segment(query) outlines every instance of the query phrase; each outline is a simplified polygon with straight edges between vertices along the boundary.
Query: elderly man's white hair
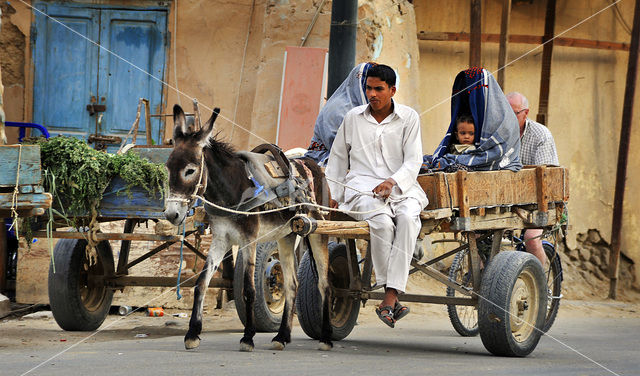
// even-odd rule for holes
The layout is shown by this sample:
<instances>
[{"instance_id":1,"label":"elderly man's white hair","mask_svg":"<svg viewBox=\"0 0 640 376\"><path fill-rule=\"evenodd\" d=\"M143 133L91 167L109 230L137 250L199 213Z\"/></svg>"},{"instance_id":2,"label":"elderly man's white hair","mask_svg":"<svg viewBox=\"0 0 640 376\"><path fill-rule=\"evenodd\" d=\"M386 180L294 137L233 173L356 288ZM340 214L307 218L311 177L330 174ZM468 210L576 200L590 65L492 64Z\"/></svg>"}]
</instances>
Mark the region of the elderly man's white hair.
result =
<instances>
[{"instance_id":1,"label":"elderly man's white hair","mask_svg":"<svg viewBox=\"0 0 640 376\"><path fill-rule=\"evenodd\" d=\"M521 110L525 109L529 109L529 103L526 97L522 94L518 92L511 92L506 95L506 97L508 100L512 98L520 98L521 106Z\"/></svg>"}]
</instances>

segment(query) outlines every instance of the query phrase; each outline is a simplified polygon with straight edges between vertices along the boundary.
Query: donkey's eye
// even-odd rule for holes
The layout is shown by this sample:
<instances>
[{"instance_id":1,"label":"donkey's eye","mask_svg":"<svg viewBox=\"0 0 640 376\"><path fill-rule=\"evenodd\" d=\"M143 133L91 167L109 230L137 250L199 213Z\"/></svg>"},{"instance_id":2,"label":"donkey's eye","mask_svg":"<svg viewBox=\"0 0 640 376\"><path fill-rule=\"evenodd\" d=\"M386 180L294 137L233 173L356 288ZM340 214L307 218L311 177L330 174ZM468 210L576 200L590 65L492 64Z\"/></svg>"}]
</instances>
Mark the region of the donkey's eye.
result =
<instances>
[{"instance_id":1,"label":"donkey's eye","mask_svg":"<svg viewBox=\"0 0 640 376\"><path fill-rule=\"evenodd\" d=\"M194 172L195 174L195 169L191 168L190 168L186 170L185 175L185 176L189 176L193 174Z\"/></svg>"}]
</instances>

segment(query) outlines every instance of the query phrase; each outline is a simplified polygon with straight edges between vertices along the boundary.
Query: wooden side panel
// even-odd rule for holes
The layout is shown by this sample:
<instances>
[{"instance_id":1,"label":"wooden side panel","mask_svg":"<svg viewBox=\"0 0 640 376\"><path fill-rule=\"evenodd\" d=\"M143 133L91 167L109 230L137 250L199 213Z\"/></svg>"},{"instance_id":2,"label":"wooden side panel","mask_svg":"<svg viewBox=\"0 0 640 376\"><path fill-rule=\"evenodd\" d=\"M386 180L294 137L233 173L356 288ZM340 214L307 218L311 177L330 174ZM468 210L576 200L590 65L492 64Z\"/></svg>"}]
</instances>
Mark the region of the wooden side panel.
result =
<instances>
[{"instance_id":1,"label":"wooden side panel","mask_svg":"<svg viewBox=\"0 0 640 376\"><path fill-rule=\"evenodd\" d=\"M164 218L164 201L158 193L155 197L151 197L146 190L140 187L131 187L130 196L126 193L126 182L120 178L114 178L106 189L99 207L99 214L101 217L118 218Z\"/></svg>"},{"instance_id":2,"label":"wooden side panel","mask_svg":"<svg viewBox=\"0 0 640 376\"><path fill-rule=\"evenodd\" d=\"M506 205L525 205L538 203L538 187L535 167L527 167L516 173L504 170L499 171L469 172L466 178L466 189L470 208L476 207ZM426 210L445 208L459 208L459 184L454 173L438 173L427 175L419 176L417 180L427 195L429 202ZM545 179L545 195L548 202L558 202L567 201L569 197L569 178L568 169L561 167L546 167L544 171Z\"/></svg>"},{"instance_id":3,"label":"wooden side panel","mask_svg":"<svg viewBox=\"0 0 640 376\"><path fill-rule=\"evenodd\" d=\"M0 186L11 187L15 187L18 169L18 161L20 158L20 172L19 185L40 185L41 181L40 148L36 145L23 145L21 156L20 154L20 145L4 145L0 147Z\"/></svg>"}]
</instances>

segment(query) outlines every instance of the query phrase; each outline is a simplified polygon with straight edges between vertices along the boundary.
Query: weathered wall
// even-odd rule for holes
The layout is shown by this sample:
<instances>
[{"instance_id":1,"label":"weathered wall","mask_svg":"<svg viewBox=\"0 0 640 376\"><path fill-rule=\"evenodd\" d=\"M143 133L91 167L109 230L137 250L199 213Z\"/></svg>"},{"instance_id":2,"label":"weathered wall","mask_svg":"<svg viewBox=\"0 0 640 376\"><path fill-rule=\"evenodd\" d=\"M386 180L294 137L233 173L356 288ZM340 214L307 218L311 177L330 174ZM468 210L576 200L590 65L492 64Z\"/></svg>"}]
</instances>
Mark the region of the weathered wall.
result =
<instances>
[{"instance_id":1,"label":"weathered wall","mask_svg":"<svg viewBox=\"0 0 640 376\"><path fill-rule=\"evenodd\" d=\"M554 46L551 74L548 126L555 138L561 164L569 168L571 180L570 219L572 225L568 239L569 247L576 247L576 234L585 233L590 229L597 229L606 242L610 242L616 167L628 53L589 49ZM444 134L450 120L450 91L455 74L468 67L468 42L419 41L421 57L420 76L424 86L419 95L424 113L422 115L424 148L427 153L433 152ZM535 118L538 108L542 48L534 49L536 45L510 44L507 62L515 61L506 68L505 91L521 91L530 101L530 117ZM636 246L640 240L639 213L640 204L633 196L640 186L640 174L638 170L640 134L637 130L632 133L627 180L624 214L622 251L636 261L636 270L640 272L640 249ZM445 8L437 1L418 0L414 2L418 31L449 32L469 32L469 1L451 0ZM584 22L562 36L567 37L630 43L630 36L616 19L612 8ZM514 34L543 35L546 1L513 3L510 32ZM570 0L558 3L555 28L557 35L586 19L610 3L600 1ZM482 4L483 33L500 33L501 1L497 0L485 0ZM485 42L482 47L482 65L490 71L497 70L498 44ZM628 24L632 24L634 2L619 2L619 7ZM634 125L638 124L640 96L636 95Z\"/></svg>"},{"instance_id":2,"label":"weathered wall","mask_svg":"<svg viewBox=\"0 0 640 376\"><path fill-rule=\"evenodd\" d=\"M203 117L209 117L213 107L221 107L221 113L217 125L222 137L240 148L250 148L262 143L275 141L285 46L298 46L322 0L213 1L178 0L176 14L176 2L159 2L168 6L168 27L171 37L166 56L165 75L165 113L171 113L172 104L179 103L190 113L192 97L199 100ZM413 6L405 0L361 0L359 7L356 62L373 61L387 64L397 70L400 76L397 100L418 109L418 97L414 94L419 88L419 55ZM14 64L18 84L8 82L10 72L4 77L6 106L11 120L30 120L33 94L31 53L29 43L32 18L30 9L19 1L3 5L3 16L10 17L5 24L3 17L3 34L2 39L17 49L17 58L1 55L3 74L7 63ZM18 299L23 302L47 302L46 287L41 281L48 268L48 245L39 240L30 250L22 248L19 255L18 286ZM304 46L328 48L332 1L326 1ZM173 249L158 256L135 274L153 273L173 275L177 264L177 251ZM140 304L149 289L135 288L126 290L129 304ZM85 2L115 5L132 4L125 1L96 0ZM172 136L172 121L167 117L166 140ZM178 304L172 296L156 304ZM147 248L147 244L140 244L132 252L139 254ZM140 1L134 5L159 5L154 1ZM5 27L11 28L12 40L4 33ZM16 94L9 94L12 86L17 88Z\"/></svg>"}]
</instances>

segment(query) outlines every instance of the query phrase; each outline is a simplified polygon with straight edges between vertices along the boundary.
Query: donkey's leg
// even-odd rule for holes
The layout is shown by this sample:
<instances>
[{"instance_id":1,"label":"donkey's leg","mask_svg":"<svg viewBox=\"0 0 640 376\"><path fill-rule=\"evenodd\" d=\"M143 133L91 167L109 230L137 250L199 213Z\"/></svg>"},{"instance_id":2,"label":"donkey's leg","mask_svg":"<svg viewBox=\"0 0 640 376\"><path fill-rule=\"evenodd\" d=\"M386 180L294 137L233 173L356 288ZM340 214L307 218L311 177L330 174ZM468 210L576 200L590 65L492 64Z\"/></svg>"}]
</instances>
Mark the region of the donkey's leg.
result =
<instances>
[{"instance_id":1,"label":"donkey's leg","mask_svg":"<svg viewBox=\"0 0 640 376\"><path fill-rule=\"evenodd\" d=\"M243 254L247 252L247 256L243 261L244 263L243 289L243 297L245 301L245 314L246 320L244 334L240 342L240 346L239 350L249 352L253 351L254 347L253 339L256 333L254 312L255 298L256 293L254 275L255 275L256 243L254 240L243 250Z\"/></svg>"},{"instance_id":2,"label":"donkey's leg","mask_svg":"<svg viewBox=\"0 0 640 376\"><path fill-rule=\"evenodd\" d=\"M322 318L323 319L319 349L325 351L331 350L333 346L331 339L332 335L332 328L330 320L331 294L331 289L328 280L329 261L328 246L328 235L315 235L311 234L309 238L318 274L318 288L321 296L323 309Z\"/></svg>"},{"instance_id":3,"label":"donkey's leg","mask_svg":"<svg viewBox=\"0 0 640 376\"><path fill-rule=\"evenodd\" d=\"M194 290L194 301L188 331L184 338L185 348L190 349L198 347L200 343L199 335L202 330L202 316L204 300L209 283L213 275L217 269L228 247L227 242L220 238L216 238L212 241L205 264L202 271L197 280Z\"/></svg>"},{"instance_id":4,"label":"donkey's leg","mask_svg":"<svg viewBox=\"0 0 640 376\"><path fill-rule=\"evenodd\" d=\"M291 234L278 240L279 253L279 257L283 272L284 283L285 303L281 324L277 335L272 340L272 349L277 350L283 350L286 344L291 342L291 334L294 306L295 308L295 298L297 290L297 281L295 269L295 264L294 249L296 234Z\"/></svg>"}]
</instances>

